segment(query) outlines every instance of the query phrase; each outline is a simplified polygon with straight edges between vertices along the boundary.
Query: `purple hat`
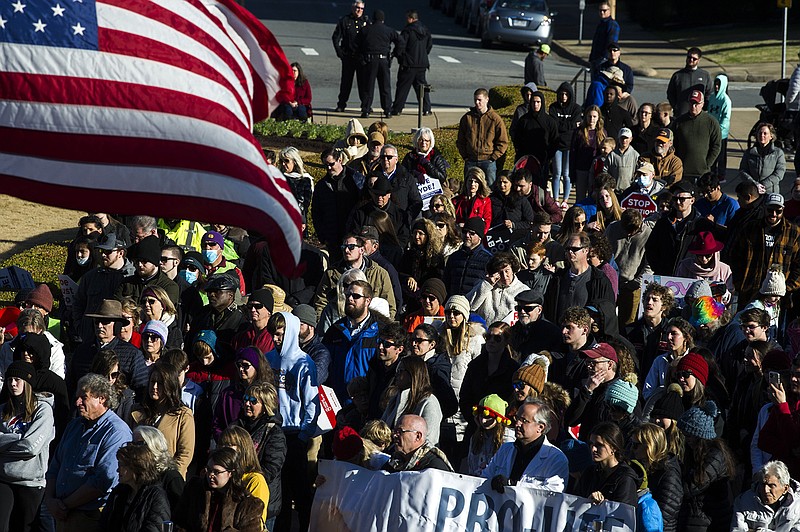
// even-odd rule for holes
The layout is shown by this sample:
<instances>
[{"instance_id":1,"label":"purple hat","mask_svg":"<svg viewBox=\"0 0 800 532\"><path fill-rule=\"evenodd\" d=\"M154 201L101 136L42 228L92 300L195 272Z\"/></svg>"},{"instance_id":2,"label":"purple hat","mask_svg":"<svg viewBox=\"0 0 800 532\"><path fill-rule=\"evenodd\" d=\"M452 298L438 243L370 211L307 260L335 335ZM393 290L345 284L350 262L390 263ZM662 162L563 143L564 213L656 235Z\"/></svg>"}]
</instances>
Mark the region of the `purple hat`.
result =
<instances>
[{"instance_id":1,"label":"purple hat","mask_svg":"<svg viewBox=\"0 0 800 532\"><path fill-rule=\"evenodd\" d=\"M236 360L244 360L250 363L254 367L258 370L260 363L260 351L256 347L251 346L240 349L236 354Z\"/></svg>"},{"instance_id":2,"label":"purple hat","mask_svg":"<svg viewBox=\"0 0 800 532\"><path fill-rule=\"evenodd\" d=\"M215 231L208 231L202 236L201 244L214 243L219 244L220 248L224 248L224 238L219 232Z\"/></svg>"},{"instance_id":3,"label":"purple hat","mask_svg":"<svg viewBox=\"0 0 800 532\"><path fill-rule=\"evenodd\" d=\"M149 333L155 334L160 337L162 342L162 346L165 346L167 341L168 335L168 329L167 325L163 322L159 320L151 320L146 323L141 331L142 335Z\"/></svg>"}]
</instances>

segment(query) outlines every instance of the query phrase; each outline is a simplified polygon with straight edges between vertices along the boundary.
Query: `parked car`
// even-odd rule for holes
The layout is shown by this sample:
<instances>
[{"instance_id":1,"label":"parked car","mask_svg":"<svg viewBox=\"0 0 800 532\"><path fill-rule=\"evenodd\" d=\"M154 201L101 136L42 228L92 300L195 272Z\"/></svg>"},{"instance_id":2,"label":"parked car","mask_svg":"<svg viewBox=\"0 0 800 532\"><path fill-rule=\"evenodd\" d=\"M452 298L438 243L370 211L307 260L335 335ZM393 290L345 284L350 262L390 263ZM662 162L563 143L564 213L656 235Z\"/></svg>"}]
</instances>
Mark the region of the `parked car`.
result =
<instances>
[{"instance_id":1,"label":"parked car","mask_svg":"<svg viewBox=\"0 0 800 532\"><path fill-rule=\"evenodd\" d=\"M557 13L551 12L546 0L496 0L483 17L480 36L482 47L488 47L495 42L503 42L531 46L551 42L553 34L553 22Z\"/></svg>"}]
</instances>

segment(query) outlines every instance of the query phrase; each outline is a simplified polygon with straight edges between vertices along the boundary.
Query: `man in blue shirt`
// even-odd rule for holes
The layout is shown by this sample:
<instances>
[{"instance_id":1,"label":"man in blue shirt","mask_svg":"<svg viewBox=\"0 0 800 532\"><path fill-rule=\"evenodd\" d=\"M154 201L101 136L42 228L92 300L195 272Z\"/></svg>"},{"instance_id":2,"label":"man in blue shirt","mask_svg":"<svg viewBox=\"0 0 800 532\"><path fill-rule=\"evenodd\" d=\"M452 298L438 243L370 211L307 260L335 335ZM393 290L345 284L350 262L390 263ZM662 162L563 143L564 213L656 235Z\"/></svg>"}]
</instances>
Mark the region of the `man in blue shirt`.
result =
<instances>
[{"instance_id":1,"label":"man in blue shirt","mask_svg":"<svg viewBox=\"0 0 800 532\"><path fill-rule=\"evenodd\" d=\"M716 175L709 174L705 174L698 178L697 185L701 198L696 203L695 207L702 217L706 217L716 225L726 227L733 216L739 208L739 204L732 198L722 192L719 179Z\"/></svg>"},{"instance_id":2,"label":"man in blue shirt","mask_svg":"<svg viewBox=\"0 0 800 532\"><path fill-rule=\"evenodd\" d=\"M99 531L100 512L106 501L108 494L118 481L116 453L121 446L132 440L131 428L111 410L112 387L108 378L95 374L87 374L78 381L76 405L79 416L69 423L50 463L46 476L45 505L58 522L58 530L65 532L92 532Z\"/></svg>"}]
</instances>

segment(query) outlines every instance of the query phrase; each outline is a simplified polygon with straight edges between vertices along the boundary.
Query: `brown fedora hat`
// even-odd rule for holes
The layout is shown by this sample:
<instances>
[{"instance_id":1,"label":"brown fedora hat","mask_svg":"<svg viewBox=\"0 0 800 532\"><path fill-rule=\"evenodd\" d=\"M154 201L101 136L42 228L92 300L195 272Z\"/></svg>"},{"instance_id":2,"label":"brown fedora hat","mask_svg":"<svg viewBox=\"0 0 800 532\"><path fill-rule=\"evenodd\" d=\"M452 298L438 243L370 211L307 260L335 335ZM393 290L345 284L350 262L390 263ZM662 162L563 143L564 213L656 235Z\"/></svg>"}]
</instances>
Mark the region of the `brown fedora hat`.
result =
<instances>
[{"instance_id":1,"label":"brown fedora hat","mask_svg":"<svg viewBox=\"0 0 800 532\"><path fill-rule=\"evenodd\" d=\"M96 313L89 314L85 314L85 317L111 319L118 321L127 321L128 318L124 317L122 311L122 303L116 300L104 299L101 305Z\"/></svg>"}]
</instances>

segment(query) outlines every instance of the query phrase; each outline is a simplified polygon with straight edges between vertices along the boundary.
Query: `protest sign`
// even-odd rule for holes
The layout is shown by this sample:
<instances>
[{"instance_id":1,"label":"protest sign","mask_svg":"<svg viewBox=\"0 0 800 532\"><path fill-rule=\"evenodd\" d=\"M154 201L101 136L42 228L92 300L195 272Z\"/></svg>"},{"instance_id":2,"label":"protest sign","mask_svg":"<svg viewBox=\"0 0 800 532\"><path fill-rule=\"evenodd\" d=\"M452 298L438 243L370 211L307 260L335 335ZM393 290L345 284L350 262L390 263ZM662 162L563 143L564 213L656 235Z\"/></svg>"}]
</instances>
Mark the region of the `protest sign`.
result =
<instances>
[{"instance_id":1,"label":"protest sign","mask_svg":"<svg viewBox=\"0 0 800 532\"><path fill-rule=\"evenodd\" d=\"M28 271L16 266L11 266L7 268L0 269L0 289L5 290L35 289L35 285L32 276Z\"/></svg>"},{"instance_id":2,"label":"protest sign","mask_svg":"<svg viewBox=\"0 0 800 532\"><path fill-rule=\"evenodd\" d=\"M66 308L72 308L78 289L78 284L68 276L63 274L58 276L59 284L63 297Z\"/></svg>"},{"instance_id":3,"label":"protest sign","mask_svg":"<svg viewBox=\"0 0 800 532\"><path fill-rule=\"evenodd\" d=\"M424 174L424 179L423 183L419 183L417 184L423 203L422 210L428 210L431 198L435 195L443 193L442 185L438 179L431 178L428 174Z\"/></svg>"},{"instance_id":4,"label":"protest sign","mask_svg":"<svg viewBox=\"0 0 800 532\"><path fill-rule=\"evenodd\" d=\"M311 529L318 531L426 531L451 530L455 531L498 530L513 532L541 531L546 532L585 531L594 521L603 521L602 531L631 532L635 529L635 510L632 506L608 501L596 506L586 498L528 488L521 485L506 488L503 494L493 491L488 480L435 470L395 473L375 472L344 462L320 460L319 472L326 480L317 490L311 514Z\"/></svg>"},{"instance_id":5,"label":"protest sign","mask_svg":"<svg viewBox=\"0 0 800 532\"><path fill-rule=\"evenodd\" d=\"M653 199L647 194L634 192L630 194L620 202L620 206L623 210L632 209L639 211L642 215L643 219L657 211L657 205Z\"/></svg>"},{"instance_id":6,"label":"protest sign","mask_svg":"<svg viewBox=\"0 0 800 532\"><path fill-rule=\"evenodd\" d=\"M647 274L642 276L640 288L642 296L643 295L647 284L656 283L671 289L675 297L675 301L678 308L683 308L685 295L689 288L697 279ZM638 315L640 318L643 313L643 300L640 296Z\"/></svg>"}]
</instances>

